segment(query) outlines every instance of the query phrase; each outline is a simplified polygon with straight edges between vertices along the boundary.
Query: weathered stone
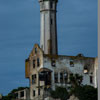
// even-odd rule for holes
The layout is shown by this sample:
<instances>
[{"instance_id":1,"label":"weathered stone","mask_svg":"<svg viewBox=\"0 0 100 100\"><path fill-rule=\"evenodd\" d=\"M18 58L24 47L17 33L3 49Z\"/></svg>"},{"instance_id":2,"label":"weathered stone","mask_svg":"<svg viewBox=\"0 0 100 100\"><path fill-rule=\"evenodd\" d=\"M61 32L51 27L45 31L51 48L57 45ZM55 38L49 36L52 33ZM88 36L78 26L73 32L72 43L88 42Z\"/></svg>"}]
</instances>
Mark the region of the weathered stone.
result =
<instances>
[{"instance_id":1,"label":"weathered stone","mask_svg":"<svg viewBox=\"0 0 100 100\"><path fill-rule=\"evenodd\" d=\"M90 85L96 87L97 87L97 74L98 64L98 60L97 58L87 57L80 57L72 56L60 55L56 55L44 54L41 48L36 44L35 45L33 49L30 54L29 58L30 68L29 74L30 86L30 98L33 99L37 97L39 97L39 90L40 92L40 96L42 96L42 97L46 94L45 89L46 87L49 91L49 88L53 89L54 91L56 86L62 86L66 88L71 87L69 78L70 74L78 74L84 77L83 78L82 84L85 85ZM41 72L45 72L47 78L44 77L45 80L41 80L40 81L39 76ZM86 73L84 73L84 66L85 66L87 65L88 72ZM33 82L32 75L36 75L35 83L31 83ZM55 74L56 72L58 76L57 79L57 84L55 81ZM40 59L39 62L40 63L38 67L37 64L37 58ZM33 60L35 60L35 67L33 67ZM33 89L35 92L35 96L33 96ZM62 78L64 79L61 79L61 72L63 76ZM49 83L50 84L46 85L48 81ZM67 75L65 80L65 76L63 75ZM92 81L91 83L91 78L89 77L92 77ZM73 61L73 66L71 65L72 63Z\"/></svg>"}]
</instances>

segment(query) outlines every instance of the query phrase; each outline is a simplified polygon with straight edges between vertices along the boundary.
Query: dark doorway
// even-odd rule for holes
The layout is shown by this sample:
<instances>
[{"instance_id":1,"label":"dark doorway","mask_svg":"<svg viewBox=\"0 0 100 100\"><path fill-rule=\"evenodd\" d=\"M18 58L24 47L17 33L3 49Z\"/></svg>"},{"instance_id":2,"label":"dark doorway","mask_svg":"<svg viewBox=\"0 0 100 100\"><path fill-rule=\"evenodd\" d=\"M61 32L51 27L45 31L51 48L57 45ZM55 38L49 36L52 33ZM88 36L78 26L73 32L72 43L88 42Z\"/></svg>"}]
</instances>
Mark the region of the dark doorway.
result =
<instances>
[{"instance_id":1,"label":"dark doorway","mask_svg":"<svg viewBox=\"0 0 100 100\"><path fill-rule=\"evenodd\" d=\"M51 72L47 71L43 71L39 73L39 81L45 81L45 85L51 85Z\"/></svg>"}]
</instances>

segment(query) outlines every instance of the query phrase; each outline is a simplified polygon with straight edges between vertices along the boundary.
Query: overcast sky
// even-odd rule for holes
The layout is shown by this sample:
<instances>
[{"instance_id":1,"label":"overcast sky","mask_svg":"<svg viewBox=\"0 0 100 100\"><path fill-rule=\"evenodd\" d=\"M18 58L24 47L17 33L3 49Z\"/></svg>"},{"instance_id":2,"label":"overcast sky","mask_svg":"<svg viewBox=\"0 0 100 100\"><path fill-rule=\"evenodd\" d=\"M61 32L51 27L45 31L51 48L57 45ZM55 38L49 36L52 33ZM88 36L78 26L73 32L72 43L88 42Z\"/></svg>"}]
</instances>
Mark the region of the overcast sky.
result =
<instances>
[{"instance_id":1,"label":"overcast sky","mask_svg":"<svg viewBox=\"0 0 100 100\"><path fill-rule=\"evenodd\" d=\"M11 90L20 86L26 86L30 85L28 79L25 79L25 59L27 58L35 43L39 43L40 41L40 16L39 5L38 0L0 0L0 93L4 94L4 95L11 91ZM62 55L76 55L79 53L81 53L89 57L96 57L97 55L97 0L59 0L58 5L57 19L58 39L59 54Z\"/></svg>"}]
</instances>

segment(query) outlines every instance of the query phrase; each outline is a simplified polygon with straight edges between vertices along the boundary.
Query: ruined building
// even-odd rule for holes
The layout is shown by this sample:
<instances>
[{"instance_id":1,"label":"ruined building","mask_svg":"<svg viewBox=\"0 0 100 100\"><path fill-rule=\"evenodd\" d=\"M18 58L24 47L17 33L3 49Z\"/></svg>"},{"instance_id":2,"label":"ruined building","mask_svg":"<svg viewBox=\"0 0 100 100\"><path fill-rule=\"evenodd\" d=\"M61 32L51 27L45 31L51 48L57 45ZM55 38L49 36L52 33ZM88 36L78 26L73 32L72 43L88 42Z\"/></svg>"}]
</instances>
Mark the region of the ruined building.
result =
<instances>
[{"instance_id":1,"label":"ruined building","mask_svg":"<svg viewBox=\"0 0 100 100\"><path fill-rule=\"evenodd\" d=\"M47 90L48 92L51 88L52 89L54 90L56 86L63 86L67 88L69 85L70 87L70 82L69 78L71 74L78 74L83 76L83 79L82 84L86 85L85 84L97 87L97 76L98 62L98 58L89 57L85 57L81 54L80 54L76 56L58 55L57 40L57 33L56 18L57 6L58 0L39 0L40 6L41 27L41 37L40 46L37 44L35 44L28 58L25 62L25 77L29 79L30 89L30 99L36 100L36 98L41 98L38 100L44 100L42 99L48 95ZM46 87L46 91L45 89Z\"/></svg>"}]
</instances>

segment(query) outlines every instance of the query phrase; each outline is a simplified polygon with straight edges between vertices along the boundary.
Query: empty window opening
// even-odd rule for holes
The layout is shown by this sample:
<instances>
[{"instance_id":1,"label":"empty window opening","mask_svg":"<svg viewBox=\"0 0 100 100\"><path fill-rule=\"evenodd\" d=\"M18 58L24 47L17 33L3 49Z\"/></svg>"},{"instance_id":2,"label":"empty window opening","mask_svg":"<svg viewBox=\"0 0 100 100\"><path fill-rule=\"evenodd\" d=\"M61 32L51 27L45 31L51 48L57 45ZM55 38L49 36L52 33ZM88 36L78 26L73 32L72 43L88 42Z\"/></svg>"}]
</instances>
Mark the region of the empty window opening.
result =
<instances>
[{"instance_id":1,"label":"empty window opening","mask_svg":"<svg viewBox=\"0 0 100 100\"><path fill-rule=\"evenodd\" d=\"M35 84L36 82L36 74L32 75L32 84Z\"/></svg>"},{"instance_id":2,"label":"empty window opening","mask_svg":"<svg viewBox=\"0 0 100 100\"><path fill-rule=\"evenodd\" d=\"M15 98L18 99L18 93L15 93Z\"/></svg>"},{"instance_id":3,"label":"empty window opening","mask_svg":"<svg viewBox=\"0 0 100 100\"><path fill-rule=\"evenodd\" d=\"M55 83L58 83L58 73L55 73L54 75Z\"/></svg>"},{"instance_id":4,"label":"empty window opening","mask_svg":"<svg viewBox=\"0 0 100 100\"><path fill-rule=\"evenodd\" d=\"M70 78L69 76L70 82L73 81L74 77L74 74L72 73L70 73Z\"/></svg>"},{"instance_id":5,"label":"empty window opening","mask_svg":"<svg viewBox=\"0 0 100 100\"><path fill-rule=\"evenodd\" d=\"M44 81L45 80L44 77L45 79L45 74L42 72L40 73L39 74L39 81Z\"/></svg>"},{"instance_id":6,"label":"empty window opening","mask_svg":"<svg viewBox=\"0 0 100 100\"><path fill-rule=\"evenodd\" d=\"M35 53L37 53L37 48L35 48Z\"/></svg>"},{"instance_id":7,"label":"empty window opening","mask_svg":"<svg viewBox=\"0 0 100 100\"><path fill-rule=\"evenodd\" d=\"M63 83L63 73L61 71L60 76L60 83Z\"/></svg>"},{"instance_id":8,"label":"empty window opening","mask_svg":"<svg viewBox=\"0 0 100 100\"><path fill-rule=\"evenodd\" d=\"M51 61L51 64L54 68L56 65L56 61L54 59Z\"/></svg>"},{"instance_id":9,"label":"empty window opening","mask_svg":"<svg viewBox=\"0 0 100 100\"><path fill-rule=\"evenodd\" d=\"M35 68L35 60L33 60L33 68Z\"/></svg>"},{"instance_id":10,"label":"empty window opening","mask_svg":"<svg viewBox=\"0 0 100 100\"><path fill-rule=\"evenodd\" d=\"M41 59L37 58L37 65L39 68L40 64L40 60Z\"/></svg>"},{"instance_id":11,"label":"empty window opening","mask_svg":"<svg viewBox=\"0 0 100 100\"><path fill-rule=\"evenodd\" d=\"M88 72L88 67L86 66L84 66L84 74L87 74Z\"/></svg>"},{"instance_id":12,"label":"empty window opening","mask_svg":"<svg viewBox=\"0 0 100 100\"><path fill-rule=\"evenodd\" d=\"M40 95L40 89L38 89L38 95Z\"/></svg>"},{"instance_id":13,"label":"empty window opening","mask_svg":"<svg viewBox=\"0 0 100 100\"><path fill-rule=\"evenodd\" d=\"M74 60L72 58L70 61L70 66L73 67L74 67Z\"/></svg>"},{"instance_id":14,"label":"empty window opening","mask_svg":"<svg viewBox=\"0 0 100 100\"><path fill-rule=\"evenodd\" d=\"M43 71L39 73L39 81L44 81L45 85L51 85L51 72L45 71Z\"/></svg>"},{"instance_id":15,"label":"empty window opening","mask_svg":"<svg viewBox=\"0 0 100 100\"><path fill-rule=\"evenodd\" d=\"M41 45L41 49L43 50L43 45Z\"/></svg>"},{"instance_id":16,"label":"empty window opening","mask_svg":"<svg viewBox=\"0 0 100 100\"><path fill-rule=\"evenodd\" d=\"M35 90L33 90L33 98L35 95Z\"/></svg>"},{"instance_id":17,"label":"empty window opening","mask_svg":"<svg viewBox=\"0 0 100 100\"><path fill-rule=\"evenodd\" d=\"M23 91L21 92L20 93L20 97L24 97L24 91Z\"/></svg>"},{"instance_id":18,"label":"empty window opening","mask_svg":"<svg viewBox=\"0 0 100 100\"><path fill-rule=\"evenodd\" d=\"M90 76L90 82L92 85L93 81L93 76Z\"/></svg>"},{"instance_id":19,"label":"empty window opening","mask_svg":"<svg viewBox=\"0 0 100 100\"><path fill-rule=\"evenodd\" d=\"M53 20L51 18L50 23L51 21L51 26L53 24Z\"/></svg>"},{"instance_id":20,"label":"empty window opening","mask_svg":"<svg viewBox=\"0 0 100 100\"><path fill-rule=\"evenodd\" d=\"M53 4L54 3L50 2L50 8L53 8Z\"/></svg>"},{"instance_id":21,"label":"empty window opening","mask_svg":"<svg viewBox=\"0 0 100 100\"><path fill-rule=\"evenodd\" d=\"M67 83L68 77L67 72L65 72L64 75L64 79L65 83Z\"/></svg>"}]
</instances>

